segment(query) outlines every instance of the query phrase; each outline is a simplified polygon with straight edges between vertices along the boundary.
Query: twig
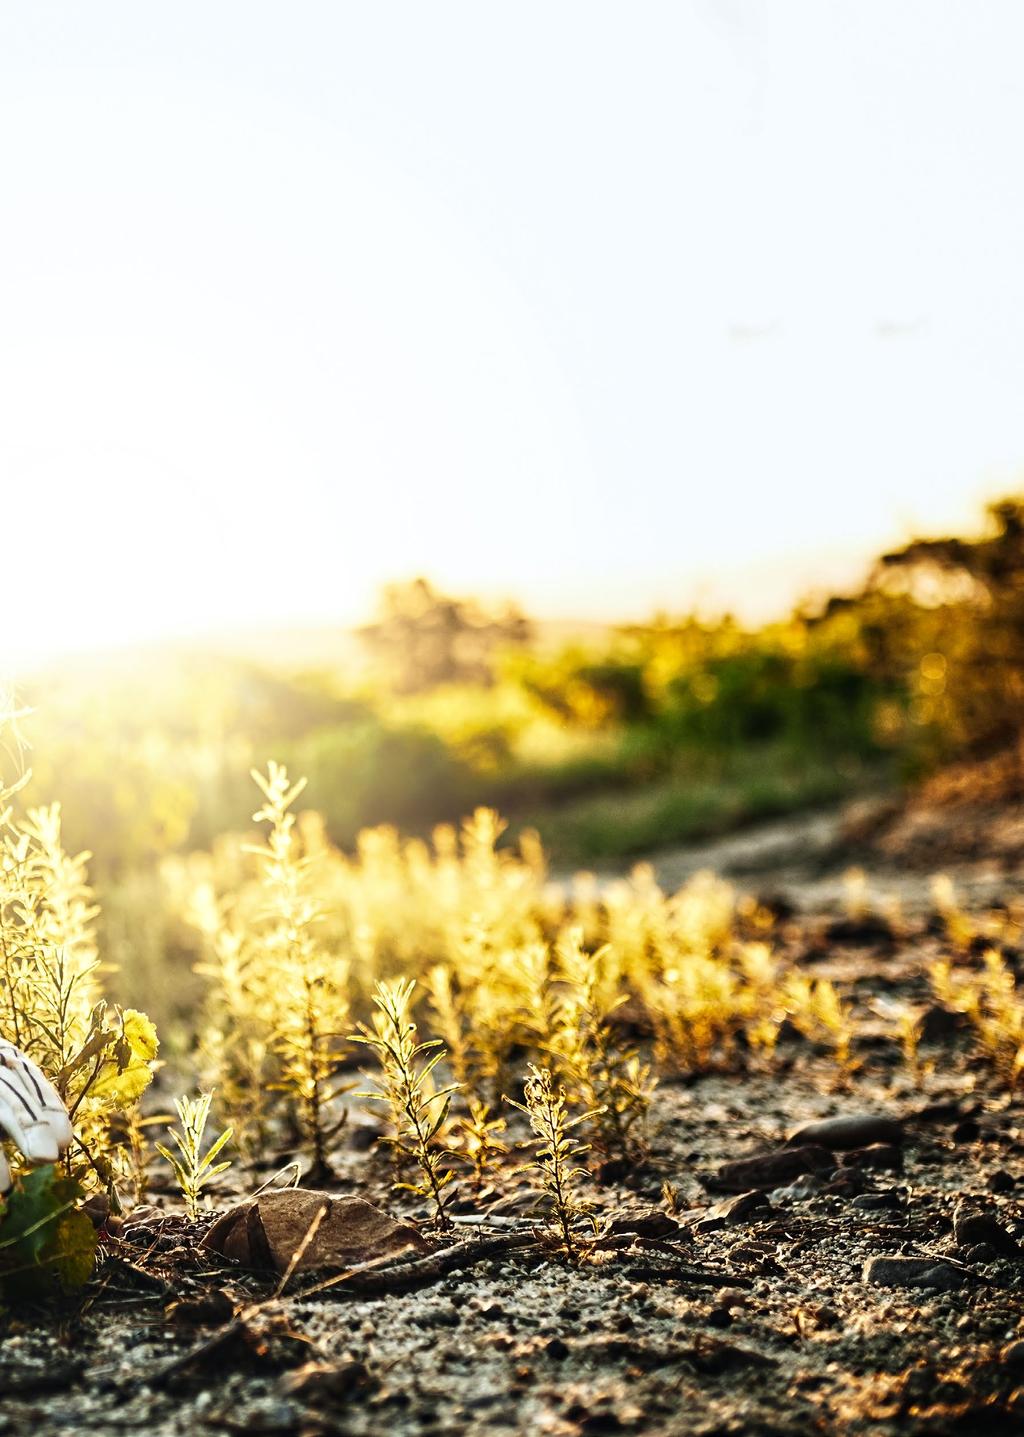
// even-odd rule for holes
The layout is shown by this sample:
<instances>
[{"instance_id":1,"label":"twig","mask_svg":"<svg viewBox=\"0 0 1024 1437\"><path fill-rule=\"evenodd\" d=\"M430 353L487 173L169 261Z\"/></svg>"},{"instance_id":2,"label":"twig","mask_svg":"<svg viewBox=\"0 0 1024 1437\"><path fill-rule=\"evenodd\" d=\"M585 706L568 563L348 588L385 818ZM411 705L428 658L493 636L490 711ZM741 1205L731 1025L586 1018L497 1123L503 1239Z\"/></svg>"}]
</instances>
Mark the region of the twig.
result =
<instances>
[{"instance_id":1,"label":"twig","mask_svg":"<svg viewBox=\"0 0 1024 1437\"><path fill-rule=\"evenodd\" d=\"M454 1271L465 1269L494 1256L535 1244L538 1236L532 1230L526 1233L508 1234L459 1242L428 1256L396 1263L383 1269L357 1268L348 1270L293 1296L305 1298L338 1287L359 1296L376 1296L405 1291L438 1280Z\"/></svg>"}]
</instances>

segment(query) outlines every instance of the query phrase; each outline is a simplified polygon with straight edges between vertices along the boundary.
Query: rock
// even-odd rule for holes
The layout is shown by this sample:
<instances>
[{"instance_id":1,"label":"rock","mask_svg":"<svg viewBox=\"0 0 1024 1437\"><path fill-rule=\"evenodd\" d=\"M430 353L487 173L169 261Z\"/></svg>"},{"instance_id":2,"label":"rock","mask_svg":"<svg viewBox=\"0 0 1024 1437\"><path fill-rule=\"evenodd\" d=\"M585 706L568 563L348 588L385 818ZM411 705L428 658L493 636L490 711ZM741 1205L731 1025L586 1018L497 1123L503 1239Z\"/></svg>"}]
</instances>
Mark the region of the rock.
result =
<instances>
[{"instance_id":1,"label":"rock","mask_svg":"<svg viewBox=\"0 0 1024 1437\"><path fill-rule=\"evenodd\" d=\"M1016 1180L1010 1173L1003 1169L997 1169L990 1174L987 1182L988 1190L996 1194L1005 1194L1013 1191L1016 1185Z\"/></svg>"},{"instance_id":2,"label":"rock","mask_svg":"<svg viewBox=\"0 0 1024 1437\"><path fill-rule=\"evenodd\" d=\"M859 917L843 917L833 920L826 929L826 937L830 942L842 943L852 946L870 946L883 943L888 944L893 941L893 930L888 920L883 915L870 913Z\"/></svg>"},{"instance_id":3,"label":"rock","mask_svg":"<svg viewBox=\"0 0 1024 1437\"><path fill-rule=\"evenodd\" d=\"M919 1027L920 1041L928 1043L940 1043L948 1040L969 1026L969 1022L965 1014L949 1009L938 1003L932 1003L922 1014Z\"/></svg>"},{"instance_id":4,"label":"rock","mask_svg":"<svg viewBox=\"0 0 1024 1437\"><path fill-rule=\"evenodd\" d=\"M680 1235L680 1224L660 1209L652 1206L626 1209L616 1214L609 1223L607 1229L610 1234L627 1234L634 1233L647 1237L663 1237Z\"/></svg>"},{"instance_id":5,"label":"rock","mask_svg":"<svg viewBox=\"0 0 1024 1437\"><path fill-rule=\"evenodd\" d=\"M999 1222L985 1214L971 1214L962 1207L958 1207L954 1214L953 1234L956 1245L961 1248L969 1248L981 1245L989 1247L1000 1256L1015 1259L1024 1258L1024 1253L1017 1242Z\"/></svg>"},{"instance_id":6,"label":"rock","mask_svg":"<svg viewBox=\"0 0 1024 1437\"><path fill-rule=\"evenodd\" d=\"M891 1190L877 1193L865 1193L854 1198L851 1205L858 1210L871 1211L899 1210L902 1206L902 1201L896 1192Z\"/></svg>"},{"instance_id":7,"label":"rock","mask_svg":"<svg viewBox=\"0 0 1024 1437\"><path fill-rule=\"evenodd\" d=\"M999 1255L995 1249L985 1242L964 1250L964 1258L972 1264L984 1264L995 1261Z\"/></svg>"},{"instance_id":8,"label":"rock","mask_svg":"<svg viewBox=\"0 0 1024 1437\"><path fill-rule=\"evenodd\" d=\"M856 1168L844 1168L832 1173L822 1190L823 1194L840 1198L850 1198L863 1192L866 1186L866 1181L860 1169Z\"/></svg>"},{"instance_id":9,"label":"rock","mask_svg":"<svg viewBox=\"0 0 1024 1437\"><path fill-rule=\"evenodd\" d=\"M794 1201L801 1201L814 1196L823 1191L823 1187L819 1178L812 1174L808 1174L799 1178L787 1186L782 1187L772 1190L770 1195L773 1202L783 1206Z\"/></svg>"},{"instance_id":10,"label":"rock","mask_svg":"<svg viewBox=\"0 0 1024 1437\"><path fill-rule=\"evenodd\" d=\"M708 1211L705 1218L699 1225L701 1231L711 1231L717 1228L743 1221L757 1214L766 1215L772 1211L771 1201L762 1190L753 1189L715 1203Z\"/></svg>"},{"instance_id":11,"label":"rock","mask_svg":"<svg viewBox=\"0 0 1024 1437\"><path fill-rule=\"evenodd\" d=\"M877 1143L866 1147L855 1149L844 1154L842 1161L843 1167L859 1169L871 1169L899 1173L903 1172L903 1159L902 1150L898 1145L887 1143Z\"/></svg>"},{"instance_id":12,"label":"rock","mask_svg":"<svg viewBox=\"0 0 1024 1437\"><path fill-rule=\"evenodd\" d=\"M744 1194L752 1189L775 1189L805 1174L830 1172L835 1166L833 1154L820 1145L807 1144L728 1163L704 1178L705 1186L714 1191Z\"/></svg>"},{"instance_id":13,"label":"rock","mask_svg":"<svg viewBox=\"0 0 1024 1437\"><path fill-rule=\"evenodd\" d=\"M727 1310L744 1308L747 1304L748 1298L747 1294L740 1289L724 1287L717 1292L715 1298L715 1306Z\"/></svg>"},{"instance_id":14,"label":"rock","mask_svg":"<svg viewBox=\"0 0 1024 1437\"><path fill-rule=\"evenodd\" d=\"M284 1272L322 1210L327 1209L297 1264L297 1270L339 1270L374 1260L427 1250L427 1245L413 1226L393 1219L364 1199L333 1196L324 1192L292 1189L265 1193L221 1215L205 1235L203 1246L247 1267Z\"/></svg>"},{"instance_id":15,"label":"rock","mask_svg":"<svg viewBox=\"0 0 1024 1437\"><path fill-rule=\"evenodd\" d=\"M1000 1354L1000 1361L1005 1365L1017 1367L1024 1367L1024 1340L1018 1339L1004 1346Z\"/></svg>"},{"instance_id":16,"label":"rock","mask_svg":"<svg viewBox=\"0 0 1024 1437\"><path fill-rule=\"evenodd\" d=\"M347 1397L356 1390L371 1385L371 1375L363 1362L351 1358L330 1364L311 1362L292 1371L282 1378L279 1385L283 1395L317 1406L331 1406L337 1399Z\"/></svg>"},{"instance_id":17,"label":"rock","mask_svg":"<svg viewBox=\"0 0 1024 1437\"><path fill-rule=\"evenodd\" d=\"M939 1259L898 1256L878 1256L868 1260L863 1267L863 1280L873 1285L888 1287L924 1287L947 1291L951 1291L964 1285L968 1276L958 1268Z\"/></svg>"},{"instance_id":18,"label":"rock","mask_svg":"<svg viewBox=\"0 0 1024 1437\"><path fill-rule=\"evenodd\" d=\"M893 1118L877 1114L861 1114L842 1116L802 1124L787 1135L788 1145L816 1145L835 1151L847 1151L865 1148L875 1144L901 1144L904 1137L902 1124Z\"/></svg>"}]
</instances>

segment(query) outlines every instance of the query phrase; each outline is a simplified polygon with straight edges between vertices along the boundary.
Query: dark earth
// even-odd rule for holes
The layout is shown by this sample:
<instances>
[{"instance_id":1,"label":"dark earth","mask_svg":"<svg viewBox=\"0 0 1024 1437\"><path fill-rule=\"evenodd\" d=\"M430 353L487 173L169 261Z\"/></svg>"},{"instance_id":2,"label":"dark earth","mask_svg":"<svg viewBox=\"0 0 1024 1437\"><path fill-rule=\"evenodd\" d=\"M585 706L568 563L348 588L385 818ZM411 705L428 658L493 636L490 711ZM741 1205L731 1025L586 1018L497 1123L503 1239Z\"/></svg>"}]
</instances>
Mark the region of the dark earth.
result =
<instances>
[{"instance_id":1,"label":"dark earth","mask_svg":"<svg viewBox=\"0 0 1024 1437\"><path fill-rule=\"evenodd\" d=\"M768 843L765 861L725 854L668 855L665 881L699 859L732 870L740 887L771 896L780 917L772 938L813 975L831 978L856 1008L856 1072L847 1083L828 1054L787 1032L771 1064L740 1052L721 1070L661 1084L654 1103L651 1164L631 1173L609 1167L594 1176L599 1232L588 1261L572 1266L539 1237L524 1179L512 1179L498 1197L458 1203L455 1230L440 1237L414 1202L391 1191L389 1167L356 1107L332 1192L363 1197L421 1229L419 1249L361 1273L363 1291L301 1268L287 1280L242 1268L199 1243L212 1218L190 1226L168 1193L101 1229L102 1255L92 1284L58 1310L8 1310L0 1339L0 1433L209 1433L698 1433L1018 1433L1024 1430L1024 1224L1024 1102L988 1069L959 1018L931 1002L926 965L952 948L929 904L926 873L938 865L934 833L920 854L892 822L868 824L857 850L849 828L825 819L823 842ZM1021 899L1019 850L986 851L983 823L971 849L947 855L966 908L1006 916ZM927 1010L921 1074L913 1078L877 1004L899 997ZM843 867L864 862L871 910L853 919L839 903ZM1024 952L1005 940L1002 951L1019 976Z\"/></svg>"}]
</instances>

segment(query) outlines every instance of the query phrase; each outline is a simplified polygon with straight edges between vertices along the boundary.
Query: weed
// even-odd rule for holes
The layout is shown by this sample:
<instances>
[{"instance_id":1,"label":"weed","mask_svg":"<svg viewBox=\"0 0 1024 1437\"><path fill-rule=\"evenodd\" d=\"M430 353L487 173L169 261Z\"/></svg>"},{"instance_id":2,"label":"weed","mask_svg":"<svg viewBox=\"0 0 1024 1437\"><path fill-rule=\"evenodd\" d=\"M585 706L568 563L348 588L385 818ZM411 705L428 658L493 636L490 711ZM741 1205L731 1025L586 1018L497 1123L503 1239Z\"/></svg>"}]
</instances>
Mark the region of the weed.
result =
<instances>
[{"instance_id":1,"label":"weed","mask_svg":"<svg viewBox=\"0 0 1024 1437\"><path fill-rule=\"evenodd\" d=\"M176 1155L162 1144L155 1144L157 1151L170 1164L183 1197L189 1218L194 1222L199 1216L201 1189L231 1166L230 1159L217 1163L216 1159L232 1137L232 1129L226 1129L204 1149L205 1129L209 1118L212 1094L202 1093L196 1098L184 1096L174 1102L180 1128L170 1128L169 1133L178 1151Z\"/></svg>"},{"instance_id":2,"label":"weed","mask_svg":"<svg viewBox=\"0 0 1024 1437\"><path fill-rule=\"evenodd\" d=\"M438 1223L448 1225L444 1191L455 1175L445 1164L441 1137L450 1113L451 1096L458 1088L457 1082L438 1089L433 1082L434 1069L448 1056L439 1038L418 1042L416 1024L411 1018L411 998L416 985L412 979L377 983L372 1029L363 1025L351 1039L373 1049L381 1066L376 1088L358 1095L387 1104L395 1131L391 1139L397 1154L411 1160L419 1170L421 1180L395 1184L433 1201Z\"/></svg>"}]
</instances>

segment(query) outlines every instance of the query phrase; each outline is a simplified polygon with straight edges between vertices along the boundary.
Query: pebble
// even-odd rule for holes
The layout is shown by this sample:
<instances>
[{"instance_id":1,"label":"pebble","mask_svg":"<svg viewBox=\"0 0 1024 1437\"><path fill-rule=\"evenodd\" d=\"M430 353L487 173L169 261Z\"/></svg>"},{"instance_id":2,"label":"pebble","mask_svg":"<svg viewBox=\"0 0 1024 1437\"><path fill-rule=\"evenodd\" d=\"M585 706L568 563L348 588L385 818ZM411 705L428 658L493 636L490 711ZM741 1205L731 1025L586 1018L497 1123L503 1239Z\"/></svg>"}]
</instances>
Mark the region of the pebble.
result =
<instances>
[{"instance_id":1,"label":"pebble","mask_svg":"<svg viewBox=\"0 0 1024 1437\"><path fill-rule=\"evenodd\" d=\"M789 1185L773 1190L770 1195L772 1202L783 1206L790 1202L805 1200L818 1194L823 1189L820 1181L812 1175L806 1175Z\"/></svg>"},{"instance_id":2,"label":"pebble","mask_svg":"<svg viewBox=\"0 0 1024 1437\"><path fill-rule=\"evenodd\" d=\"M981 1213L971 1213L960 1206L954 1214L953 1237L958 1247L967 1248L983 1245L993 1249L995 1253L1008 1258L1024 1258L1024 1253L1016 1241L996 1219Z\"/></svg>"},{"instance_id":3,"label":"pebble","mask_svg":"<svg viewBox=\"0 0 1024 1437\"><path fill-rule=\"evenodd\" d=\"M763 1191L754 1189L717 1202L712 1206L697 1227L700 1232L709 1232L717 1230L724 1226L743 1221L757 1214L769 1214L772 1209L770 1200Z\"/></svg>"},{"instance_id":4,"label":"pebble","mask_svg":"<svg viewBox=\"0 0 1024 1437\"><path fill-rule=\"evenodd\" d=\"M899 1210L903 1204L897 1193L891 1190L877 1193L865 1193L853 1198L851 1206L859 1210L870 1211Z\"/></svg>"},{"instance_id":5,"label":"pebble","mask_svg":"<svg viewBox=\"0 0 1024 1437\"><path fill-rule=\"evenodd\" d=\"M340 1397L347 1396L357 1389L370 1383L371 1377L365 1363L352 1359L328 1364L311 1362L286 1374L280 1381L280 1389L284 1395L315 1404L330 1403Z\"/></svg>"},{"instance_id":6,"label":"pebble","mask_svg":"<svg viewBox=\"0 0 1024 1437\"><path fill-rule=\"evenodd\" d=\"M1000 1360L1004 1365L1015 1366L1024 1366L1024 1340L1018 1339L1008 1344L1003 1349L1000 1355Z\"/></svg>"},{"instance_id":7,"label":"pebble","mask_svg":"<svg viewBox=\"0 0 1024 1437\"><path fill-rule=\"evenodd\" d=\"M787 1135L788 1145L816 1145L835 1151L848 1151L866 1148L874 1144L901 1144L904 1138L903 1124L893 1118L878 1114L856 1114L809 1122L801 1125Z\"/></svg>"},{"instance_id":8,"label":"pebble","mask_svg":"<svg viewBox=\"0 0 1024 1437\"><path fill-rule=\"evenodd\" d=\"M951 1291L964 1285L968 1276L956 1267L939 1259L898 1256L877 1256L866 1261L863 1270L863 1280L873 1285L889 1287L927 1287L945 1291Z\"/></svg>"},{"instance_id":9,"label":"pebble","mask_svg":"<svg viewBox=\"0 0 1024 1437\"><path fill-rule=\"evenodd\" d=\"M903 1169L903 1156L901 1147L892 1143L878 1143L851 1150L845 1153L842 1160L843 1165L851 1168L870 1169L902 1173Z\"/></svg>"},{"instance_id":10,"label":"pebble","mask_svg":"<svg viewBox=\"0 0 1024 1437\"><path fill-rule=\"evenodd\" d=\"M997 1194L1004 1194L1013 1191L1016 1185L1014 1177L1004 1169L997 1169L989 1175L987 1186L990 1191Z\"/></svg>"},{"instance_id":11,"label":"pebble","mask_svg":"<svg viewBox=\"0 0 1024 1437\"><path fill-rule=\"evenodd\" d=\"M744 1194L752 1189L773 1189L805 1174L831 1171L836 1166L832 1153L820 1145L804 1144L779 1151L726 1163L705 1179L705 1185L714 1190Z\"/></svg>"}]
</instances>

